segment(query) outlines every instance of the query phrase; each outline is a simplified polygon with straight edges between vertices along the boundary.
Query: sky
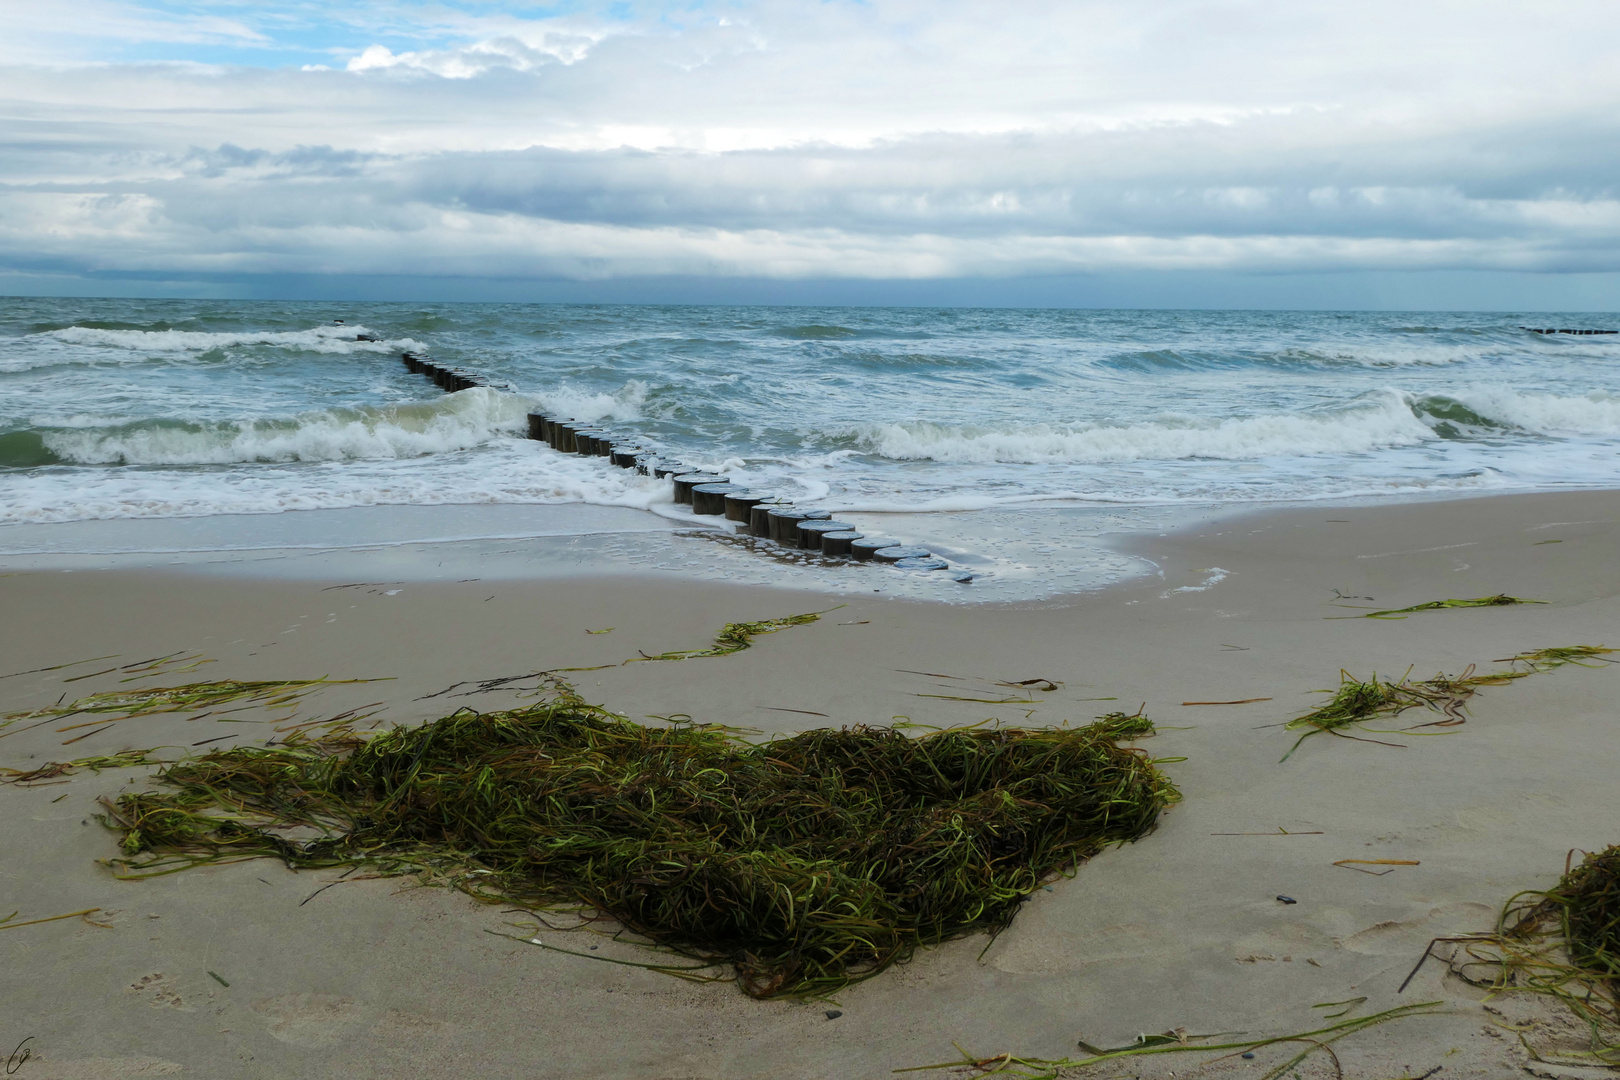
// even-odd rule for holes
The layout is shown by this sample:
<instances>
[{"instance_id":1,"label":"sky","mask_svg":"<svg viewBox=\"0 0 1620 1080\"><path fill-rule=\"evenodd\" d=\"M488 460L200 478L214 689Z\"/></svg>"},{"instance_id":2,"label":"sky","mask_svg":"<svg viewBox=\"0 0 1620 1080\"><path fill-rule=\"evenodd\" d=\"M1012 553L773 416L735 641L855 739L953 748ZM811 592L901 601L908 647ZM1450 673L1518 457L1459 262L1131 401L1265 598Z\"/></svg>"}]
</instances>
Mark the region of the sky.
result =
<instances>
[{"instance_id":1,"label":"sky","mask_svg":"<svg viewBox=\"0 0 1620 1080\"><path fill-rule=\"evenodd\" d=\"M1620 5L1610 0L752 0L678 3L318 2L312 0L0 0L0 294L708 302L1620 310Z\"/></svg>"}]
</instances>

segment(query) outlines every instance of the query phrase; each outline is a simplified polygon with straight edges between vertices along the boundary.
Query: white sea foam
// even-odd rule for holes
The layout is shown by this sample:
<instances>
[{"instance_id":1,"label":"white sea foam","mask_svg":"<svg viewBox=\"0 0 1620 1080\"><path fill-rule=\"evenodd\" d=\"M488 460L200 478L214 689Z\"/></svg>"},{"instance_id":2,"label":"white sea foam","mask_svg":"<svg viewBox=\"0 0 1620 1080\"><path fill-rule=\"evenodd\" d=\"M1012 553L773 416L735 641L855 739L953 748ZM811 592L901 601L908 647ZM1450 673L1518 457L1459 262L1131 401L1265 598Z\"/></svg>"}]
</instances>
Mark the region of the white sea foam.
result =
<instances>
[{"instance_id":1,"label":"white sea foam","mask_svg":"<svg viewBox=\"0 0 1620 1080\"><path fill-rule=\"evenodd\" d=\"M1219 584L1229 577L1230 572L1220 567L1211 567L1195 571L1206 575L1202 583L1195 585L1180 586L1166 590L1162 595L1168 597L1174 594L1181 594L1205 592Z\"/></svg>"},{"instance_id":2,"label":"white sea foam","mask_svg":"<svg viewBox=\"0 0 1620 1080\"><path fill-rule=\"evenodd\" d=\"M1382 390L1354 405L1329 411L1261 414L1220 419L1163 413L1148 422L1127 425L1071 424L942 425L923 421L857 425L852 432L862 450L894 460L924 460L960 464L1009 463L1023 464L1054 463L1101 464L1198 459L1239 461L1308 455L1360 454L1423 444L1444 433L1443 424L1488 437L1509 430L1541 436L1620 435L1620 397L1602 390L1578 397L1523 392L1499 385L1441 395Z\"/></svg>"},{"instance_id":3,"label":"white sea foam","mask_svg":"<svg viewBox=\"0 0 1620 1080\"><path fill-rule=\"evenodd\" d=\"M427 402L376 408L324 410L289 418L209 424L145 423L106 428L82 426L45 433L45 447L65 462L84 465L222 465L253 462L327 462L414 457L470 449L502 435L522 432L531 399L478 387Z\"/></svg>"},{"instance_id":4,"label":"white sea foam","mask_svg":"<svg viewBox=\"0 0 1620 1080\"><path fill-rule=\"evenodd\" d=\"M647 384L639 380L630 380L613 394L583 391L566 384L535 394L535 400L548 415L588 422L594 422L609 419L623 421L639 419L648 394Z\"/></svg>"},{"instance_id":5,"label":"white sea foam","mask_svg":"<svg viewBox=\"0 0 1620 1080\"><path fill-rule=\"evenodd\" d=\"M142 353L196 353L241 346L274 346L321 353L345 354L368 352L390 352L423 347L410 337L373 342L355 340L358 335L370 332L362 325L323 325L299 331L261 331L215 332L171 330L150 331L72 326L31 335L23 340L52 340L63 344Z\"/></svg>"},{"instance_id":6,"label":"white sea foam","mask_svg":"<svg viewBox=\"0 0 1620 1080\"><path fill-rule=\"evenodd\" d=\"M1177 414L1161 414L1151 422L1126 426L1025 424L998 426L948 426L922 422L859 425L854 432L862 448L890 459L969 463L1118 463L1148 460L1205 459L1239 460L1305 454L1360 453L1382 448L1415 445L1435 436L1414 414L1401 395L1389 391L1361 407L1325 413L1282 413L1217 420Z\"/></svg>"},{"instance_id":7,"label":"white sea foam","mask_svg":"<svg viewBox=\"0 0 1620 1080\"><path fill-rule=\"evenodd\" d=\"M557 454L540 444L515 438L496 438L474 453L439 454L429 458L391 458L263 464L251 469L201 469L177 465L91 471L58 468L0 473L0 525L104 519L270 513L283 511L389 505L516 504L578 503L647 509L673 500L672 484L611 466L602 458Z\"/></svg>"}]
</instances>

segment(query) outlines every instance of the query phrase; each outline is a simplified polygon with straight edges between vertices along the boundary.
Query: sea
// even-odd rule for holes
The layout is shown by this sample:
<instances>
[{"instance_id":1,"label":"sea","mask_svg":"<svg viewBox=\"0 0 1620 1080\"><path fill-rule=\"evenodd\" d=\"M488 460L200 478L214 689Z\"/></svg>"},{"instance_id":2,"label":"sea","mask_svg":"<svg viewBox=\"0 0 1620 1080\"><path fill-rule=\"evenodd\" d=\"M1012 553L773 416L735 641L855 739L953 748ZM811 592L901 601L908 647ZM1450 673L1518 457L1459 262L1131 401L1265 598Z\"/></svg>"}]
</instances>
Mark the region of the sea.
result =
<instances>
[{"instance_id":1,"label":"sea","mask_svg":"<svg viewBox=\"0 0 1620 1080\"><path fill-rule=\"evenodd\" d=\"M1032 599L1094 587L1146 569L1108 538L1171 527L1185 512L1620 486L1620 336L1536 334L1523 327L1614 329L1620 317L1587 313L1299 312L668 306L16 298L0 300L0 560L15 567L75 556L175 562L209 552L349 552L378 564L450 542L480 546L491 573L567 564L946 599ZM671 484L527 440L526 415L532 410L599 423L667 457L933 551L975 580L825 562L747 541L673 503ZM493 385L448 394L402 365L405 350L486 376Z\"/></svg>"}]
</instances>

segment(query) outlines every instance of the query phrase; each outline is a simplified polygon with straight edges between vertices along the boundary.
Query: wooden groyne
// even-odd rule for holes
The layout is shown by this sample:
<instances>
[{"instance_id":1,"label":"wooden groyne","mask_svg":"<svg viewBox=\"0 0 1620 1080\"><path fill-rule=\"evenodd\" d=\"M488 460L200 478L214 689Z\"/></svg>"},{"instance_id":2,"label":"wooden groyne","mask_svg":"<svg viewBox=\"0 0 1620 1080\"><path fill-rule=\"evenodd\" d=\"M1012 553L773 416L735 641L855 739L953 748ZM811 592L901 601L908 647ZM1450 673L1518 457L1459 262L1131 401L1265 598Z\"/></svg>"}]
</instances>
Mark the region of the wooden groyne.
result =
<instances>
[{"instance_id":1,"label":"wooden groyne","mask_svg":"<svg viewBox=\"0 0 1620 1080\"><path fill-rule=\"evenodd\" d=\"M1519 325L1519 329L1533 333L1545 335L1560 334L1585 336L1598 335L1613 335L1620 334L1620 330L1610 329L1545 328L1538 328Z\"/></svg>"},{"instance_id":2,"label":"wooden groyne","mask_svg":"<svg viewBox=\"0 0 1620 1080\"><path fill-rule=\"evenodd\" d=\"M951 580L966 583L973 580L972 572L953 567L924 547L904 546L898 541L867 537L848 523L835 521L826 510L801 510L782 495L733 485L730 478L695 469L665 458L638 436L615 432L596 423L532 411L527 416L527 438L546 443L554 452L607 458L612 465L656 478L672 480L676 503L690 505L695 516L718 518L714 525L754 539L761 553L807 552L824 559L841 562L875 562L908 571L944 571ZM401 357L406 368L452 393L480 385L516 393L515 388L457 368L446 367L421 354L406 351Z\"/></svg>"}]
</instances>

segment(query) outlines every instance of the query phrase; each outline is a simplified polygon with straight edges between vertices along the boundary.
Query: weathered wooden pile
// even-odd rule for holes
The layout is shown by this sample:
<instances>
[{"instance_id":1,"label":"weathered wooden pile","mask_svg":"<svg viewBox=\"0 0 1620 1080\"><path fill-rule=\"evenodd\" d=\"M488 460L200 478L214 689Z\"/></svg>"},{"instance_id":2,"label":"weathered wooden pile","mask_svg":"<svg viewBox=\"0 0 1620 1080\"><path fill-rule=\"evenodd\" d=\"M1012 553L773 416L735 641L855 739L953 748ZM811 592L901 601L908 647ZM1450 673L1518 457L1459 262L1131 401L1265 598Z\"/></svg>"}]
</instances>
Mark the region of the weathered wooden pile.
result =
<instances>
[{"instance_id":1,"label":"weathered wooden pile","mask_svg":"<svg viewBox=\"0 0 1620 1080\"><path fill-rule=\"evenodd\" d=\"M735 533L770 542L767 551L805 551L827 558L879 562L902 570L945 571L956 582L972 581L972 572L953 568L926 548L905 545L896 540L867 537L850 523L835 521L829 511L798 508L786 496L733 485L730 478L697 470L665 458L633 436L617 432L593 422L552 416L536 411L528 414L528 438L544 442L557 452L608 458L613 465L673 482L675 503L690 505L694 515L719 518L732 523ZM425 375L449 393L477 386L502 386L477 375L442 366L421 355L407 352L402 358L409 371Z\"/></svg>"}]
</instances>

